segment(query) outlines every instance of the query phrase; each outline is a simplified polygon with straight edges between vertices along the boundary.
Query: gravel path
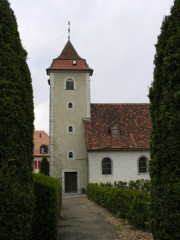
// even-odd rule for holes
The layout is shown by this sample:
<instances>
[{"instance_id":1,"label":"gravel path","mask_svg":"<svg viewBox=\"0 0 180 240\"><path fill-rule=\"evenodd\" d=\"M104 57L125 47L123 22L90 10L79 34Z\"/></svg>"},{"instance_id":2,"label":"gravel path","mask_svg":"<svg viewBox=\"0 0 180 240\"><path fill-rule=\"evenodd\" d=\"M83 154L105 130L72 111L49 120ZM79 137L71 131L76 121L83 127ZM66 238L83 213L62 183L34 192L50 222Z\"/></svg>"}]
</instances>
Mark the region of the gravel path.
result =
<instances>
[{"instance_id":1,"label":"gravel path","mask_svg":"<svg viewBox=\"0 0 180 240\"><path fill-rule=\"evenodd\" d=\"M63 197L63 207L60 221L58 230L59 234L58 240L153 240L153 239L150 233L148 233L131 229L131 228L125 220L117 218L110 213L105 209L100 207L94 203L88 200L85 195L68 195Z\"/></svg>"}]
</instances>

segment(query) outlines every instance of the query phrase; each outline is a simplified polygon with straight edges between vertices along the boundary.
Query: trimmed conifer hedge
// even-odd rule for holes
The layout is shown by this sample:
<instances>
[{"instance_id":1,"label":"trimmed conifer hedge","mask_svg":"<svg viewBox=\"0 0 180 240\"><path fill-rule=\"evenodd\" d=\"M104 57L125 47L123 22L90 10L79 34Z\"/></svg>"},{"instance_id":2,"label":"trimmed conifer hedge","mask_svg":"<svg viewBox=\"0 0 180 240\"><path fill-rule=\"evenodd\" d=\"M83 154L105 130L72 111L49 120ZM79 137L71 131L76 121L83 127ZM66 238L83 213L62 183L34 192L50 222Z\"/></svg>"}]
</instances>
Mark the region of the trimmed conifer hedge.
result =
<instances>
[{"instance_id":1,"label":"trimmed conifer hedge","mask_svg":"<svg viewBox=\"0 0 180 240\"><path fill-rule=\"evenodd\" d=\"M150 173L152 186L151 195L152 223L152 232L155 240L179 240L180 238L180 0L175 0L170 15L165 17L163 22L156 46L156 52L154 60L155 67L154 70L154 80L149 92L150 104L150 109L152 120L152 125L150 149L151 158L150 165Z\"/></svg>"},{"instance_id":2,"label":"trimmed conifer hedge","mask_svg":"<svg viewBox=\"0 0 180 240\"><path fill-rule=\"evenodd\" d=\"M32 216L33 216L34 201L32 178L33 142L33 136L34 128L33 123L34 119L33 98L31 78L30 72L26 61L27 57L27 53L21 43L15 16L13 11L10 7L8 0L0 0L0 142L1 140L0 149L0 238L4 240L20 240L29 239L29 235L31 231Z\"/></svg>"},{"instance_id":3,"label":"trimmed conifer hedge","mask_svg":"<svg viewBox=\"0 0 180 240\"><path fill-rule=\"evenodd\" d=\"M34 178L33 176L34 181L35 201L35 205L32 230L31 238L32 240L47 239L56 240L57 238L57 226L59 219L62 202L62 197L61 184L59 179L56 179L52 177L47 176L43 174L39 173L40 174L34 174Z\"/></svg>"},{"instance_id":4,"label":"trimmed conifer hedge","mask_svg":"<svg viewBox=\"0 0 180 240\"><path fill-rule=\"evenodd\" d=\"M150 228L150 211L149 207L150 203L149 192L147 191L137 190L125 188L109 186L103 184L99 185L94 183L90 183L87 187L87 195L89 199L94 201L94 202L107 209L115 215L124 218L128 219L131 225L135 226L136 228L149 230Z\"/></svg>"}]
</instances>

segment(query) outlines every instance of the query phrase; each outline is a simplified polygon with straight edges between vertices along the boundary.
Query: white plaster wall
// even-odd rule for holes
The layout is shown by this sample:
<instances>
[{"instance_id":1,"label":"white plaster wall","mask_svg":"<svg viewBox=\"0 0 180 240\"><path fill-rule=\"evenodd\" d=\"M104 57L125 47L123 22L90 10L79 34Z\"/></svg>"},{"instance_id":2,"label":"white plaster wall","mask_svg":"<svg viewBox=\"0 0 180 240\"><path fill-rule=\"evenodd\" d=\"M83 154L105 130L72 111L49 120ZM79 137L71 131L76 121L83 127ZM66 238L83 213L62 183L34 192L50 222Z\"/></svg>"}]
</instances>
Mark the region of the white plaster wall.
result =
<instances>
[{"instance_id":1,"label":"white plaster wall","mask_svg":"<svg viewBox=\"0 0 180 240\"><path fill-rule=\"evenodd\" d=\"M89 183L97 183L101 182L105 183L108 182L121 181L125 181L141 179L150 179L149 174L147 173L139 174L138 171L138 159L142 156L146 156L150 160L150 156L149 151L100 151L98 152L89 152L88 155L88 175ZM112 160L112 174L110 175L102 175L102 159L107 157Z\"/></svg>"}]
</instances>

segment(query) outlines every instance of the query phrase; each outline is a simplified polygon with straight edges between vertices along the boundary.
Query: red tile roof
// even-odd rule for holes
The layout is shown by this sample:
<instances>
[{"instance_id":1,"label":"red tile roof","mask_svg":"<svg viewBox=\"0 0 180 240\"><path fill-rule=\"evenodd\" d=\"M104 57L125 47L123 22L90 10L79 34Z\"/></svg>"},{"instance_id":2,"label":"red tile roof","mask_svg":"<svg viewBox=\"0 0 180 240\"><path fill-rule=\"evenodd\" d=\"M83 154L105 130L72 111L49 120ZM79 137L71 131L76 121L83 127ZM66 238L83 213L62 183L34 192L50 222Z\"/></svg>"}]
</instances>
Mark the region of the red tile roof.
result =
<instances>
[{"instance_id":1,"label":"red tile roof","mask_svg":"<svg viewBox=\"0 0 180 240\"><path fill-rule=\"evenodd\" d=\"M41 154L40 151L40 146L43 145L48 145L49 147L49 137L45 131L40 130L36 130L35 132L34 130L34 137L33 135L34 141L34 151L33 155L37 157L38 156L49 156L49 152L48 154Z\"/></svg>"},{"instance_id":2,"label":"red tile roof","mask_svg":"<svg viewBox=\"0 0 180 240\"><path fill-rule=\"evenodd\" d=\"M61 53L57 59L67 60L71 59L72 60L82 59L78 54L72 44L70 40L69 39Z\"/></svg>"},{"instance_id":3,"label":"red tile roof","mask_svg":"<svg viewBox=\"0 0 180 240\"><path fill-rule=\"evenodd\" d=\"M149 148L151 122L149 108L149 104L91 104L91 119L85 119L84 121L85 139L87 150L125 150L127 149L132 150L136 150L141 149L148 150ZM118 129L119 135L115 137L112 136L111 132L113 128Z\"/></svg>"},{"instance_id":4,"label":"red tile roof","mask_svg":"<svg viewBox=\"0 0 180 240\"><path fill-rule=\"evenodd\" d=\"M93 71L88 65L85 59L81 58L78 54L69 39L65 46L60 55L55 59L53 61L50 67L50 68L47 69L47 73L49 74L49 71L54 70L80 70L89 71L92 76ZM73 60L76 60L76 64L73 64Z\"/></svg>"}]
</instances>

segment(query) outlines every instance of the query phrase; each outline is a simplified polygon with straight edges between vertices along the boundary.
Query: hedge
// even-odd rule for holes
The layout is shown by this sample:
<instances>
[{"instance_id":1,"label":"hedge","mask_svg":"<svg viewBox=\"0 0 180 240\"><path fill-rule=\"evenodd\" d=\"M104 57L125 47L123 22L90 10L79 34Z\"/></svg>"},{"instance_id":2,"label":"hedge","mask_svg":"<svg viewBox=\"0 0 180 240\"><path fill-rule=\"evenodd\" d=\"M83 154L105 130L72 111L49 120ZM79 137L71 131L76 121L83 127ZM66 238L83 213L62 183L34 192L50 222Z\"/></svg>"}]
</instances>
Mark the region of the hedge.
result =
<instances>
[{"instance_id":1,"label":"hedge","mask_svg":"<svg viewBox=\"0 0 180 240\"><path fill-rule=\"evenodd\" d=\"M56 240L57 238L57 226L60 214L61 206L62 203L61 184L59 180L45 175L40 173L38 174L34 174L33 178L34 180L35 201L35 205L33 222L31 238L33 240L37 240L41 239L46 240Z\"/></svg>"},{"instance_id":2,"label":"hedge","mask_svg":"<svg viewBox=\"0 0 180 240\"><path fill-rule=\"evenodd\" d=\"M90 200L92 200L101 206L107 209L115 215L124 218L128 219L129 223L133 226L137 228L145 230L149 230L150 228L150 223L149 204L150 206L149 192L147 191L137 190L126 188L120 188L101 184L99 185L94 183L90 183L87 187L87 195Z\"/></svg>"}]
</instances>

